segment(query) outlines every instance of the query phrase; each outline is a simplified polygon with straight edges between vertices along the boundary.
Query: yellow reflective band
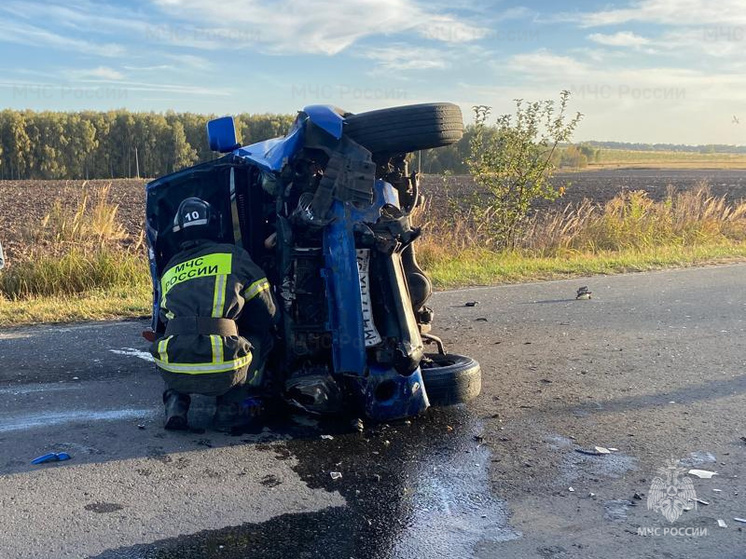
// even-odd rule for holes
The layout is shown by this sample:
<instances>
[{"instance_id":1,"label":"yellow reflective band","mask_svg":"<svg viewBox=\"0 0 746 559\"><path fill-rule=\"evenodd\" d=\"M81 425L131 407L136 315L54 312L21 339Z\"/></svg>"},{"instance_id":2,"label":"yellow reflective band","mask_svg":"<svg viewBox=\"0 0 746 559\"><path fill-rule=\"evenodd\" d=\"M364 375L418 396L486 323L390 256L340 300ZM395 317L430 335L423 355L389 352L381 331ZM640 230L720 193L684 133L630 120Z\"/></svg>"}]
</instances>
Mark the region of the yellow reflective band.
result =
<instances>
[{"instance_id":1,"label":"yellow reflective band","mask_svg":"<svg viewBox=\"0 0 746 559\"><path fill-rule=\"evenodd\" d=\"M173 286L196 278L230 274L232 271L232 254L228 253L214 253L195 258L177 265L171 268L164 273L161 279L161 290L164 301L166 295Z\"/></svg>"},{"instance_id":2,"label":"yellow reflective band","mask_svg":"<svg viewBox=\"0 0 746 559\"><path fill-rule=\"evenodd\" d=\"M215 280L214 294L212 314L212 318L221 318L223 315L223 311L225 300L225 291L227 280L227 275L218 275Z\"/></svg>"},{"instance_id":3,"label":"yellow reflective band","mask_svg":"<svg viewBox=\"0 0 746 559\"><path fill-rule=\"evenodd\" d=\"M217 335L210 335L210 337L212 348L212 363L214 364L223 363L224 357L223 340L221 336Z\"/></svg>"},{"instance_id":4,"label":"yellow reflective band","mask_svg":"<svg viewBox=\"0 0 746 559\"><path fill-rule=\"evenodd\" d=\"M158 351L161 361L168 364L168 355L167 350L169 342L173 336L169 336L159 341L158 346Z\"/></svg>"},{"instance_id":5,"label":"yellow reflective band","mask_svg":"<svg viewBox=\"0 0 746 559\"><path fill-rule=\"evenodd\" d=\"M249 286L244 290L243 295L246 301L248 301L254 298L260 293L269 289L270 285L266 277L256 281Z\"/></svg>"},{"instance_id":6,"label":"yellow reflective band","mask_svg":"<svg viewBox=\"0 0 746 559\"><path fill-rule=\"evenodd\" d=\"M233 371L250 364L253 356L249 355L236 359L219 363L190 363L178 364L165 362L159 359L155 359L157 366L166 371L175 373L190 374L194 375L199 374L207 374Z\"/></svg>"}]
</instances>

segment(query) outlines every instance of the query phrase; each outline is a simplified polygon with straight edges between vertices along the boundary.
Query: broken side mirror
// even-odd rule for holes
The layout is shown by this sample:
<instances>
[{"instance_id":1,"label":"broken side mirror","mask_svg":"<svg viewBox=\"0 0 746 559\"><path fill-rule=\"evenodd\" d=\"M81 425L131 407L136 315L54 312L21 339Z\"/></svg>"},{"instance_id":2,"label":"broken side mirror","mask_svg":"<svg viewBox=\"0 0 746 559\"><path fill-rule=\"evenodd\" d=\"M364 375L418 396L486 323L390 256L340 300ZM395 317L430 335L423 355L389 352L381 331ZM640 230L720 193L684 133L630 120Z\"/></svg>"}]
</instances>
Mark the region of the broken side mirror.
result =
<instances>
[{"instance_id":1,"label":"broken side mirror","mask_svg":"<svg viewBox=\"0 0 746 559\"><path fill-rule=\"evenodd\" d=\"M211 150L222 153L227 153L240 147L236 132L234 119L230 116L226 116L208 121L207 126L208 143Z\"/></svg>"}]
</instances>

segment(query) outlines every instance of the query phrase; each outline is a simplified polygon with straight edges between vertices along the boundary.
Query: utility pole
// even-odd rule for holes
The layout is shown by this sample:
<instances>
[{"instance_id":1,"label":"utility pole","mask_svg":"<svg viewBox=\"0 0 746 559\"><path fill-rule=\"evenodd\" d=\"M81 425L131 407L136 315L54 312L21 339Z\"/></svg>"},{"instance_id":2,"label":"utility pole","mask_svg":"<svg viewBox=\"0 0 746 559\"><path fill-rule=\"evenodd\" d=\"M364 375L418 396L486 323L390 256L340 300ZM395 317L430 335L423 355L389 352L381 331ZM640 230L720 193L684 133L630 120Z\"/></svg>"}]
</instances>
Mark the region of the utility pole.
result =
<instances>
[{"instance_id":1,"label":"utility pole","mask_svg":"<svg viewBox=\"0 0 746 559\"><path fill-rule=\"evenodd\" d=\"M135 146L135 150L136 168L136 178L140 179L139 165L138 150L137 146Z\"/></svg>"}]
</instances>

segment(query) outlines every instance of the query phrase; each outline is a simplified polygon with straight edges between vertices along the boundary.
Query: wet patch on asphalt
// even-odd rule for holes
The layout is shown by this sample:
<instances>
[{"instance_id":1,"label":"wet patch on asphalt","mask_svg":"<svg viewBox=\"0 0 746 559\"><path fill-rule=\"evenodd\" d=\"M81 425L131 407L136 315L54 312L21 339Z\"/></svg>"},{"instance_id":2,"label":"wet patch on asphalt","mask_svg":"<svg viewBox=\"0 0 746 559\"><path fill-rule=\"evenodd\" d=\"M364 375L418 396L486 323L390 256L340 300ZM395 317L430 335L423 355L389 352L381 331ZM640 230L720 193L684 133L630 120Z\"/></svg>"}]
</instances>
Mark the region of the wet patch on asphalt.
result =
<instances>
[{"instance_id":1,"label":"wet patch on asphalt","mask_svg":"<svg viewBox=\"0 0 746 559\"><path fill-rule=\"evenodd\" d=\"M480 441L481 425L462 407L429 410L425 416L407 421L373 426L361 433L340 431L340 424L303 422L284 427L291 440L275 443L260 442L261 436L242 440L256 444L256 450L274 452L278 461L293 455L297 461L294 470L309 487L339 493L346 499L347 507L333 507L318 512L281 515L266 522L203 532L150 544L108 551L100 555L100 559L155 559L208 557L233 558L317 557L334 558L408 559L436 554L468 558L482 541L495 543L521 537L508 523L507 504L491 494L489 478L490 452ZM268 477L262 483L271 487L281 480Z\"/></svg>"}]
</instances>

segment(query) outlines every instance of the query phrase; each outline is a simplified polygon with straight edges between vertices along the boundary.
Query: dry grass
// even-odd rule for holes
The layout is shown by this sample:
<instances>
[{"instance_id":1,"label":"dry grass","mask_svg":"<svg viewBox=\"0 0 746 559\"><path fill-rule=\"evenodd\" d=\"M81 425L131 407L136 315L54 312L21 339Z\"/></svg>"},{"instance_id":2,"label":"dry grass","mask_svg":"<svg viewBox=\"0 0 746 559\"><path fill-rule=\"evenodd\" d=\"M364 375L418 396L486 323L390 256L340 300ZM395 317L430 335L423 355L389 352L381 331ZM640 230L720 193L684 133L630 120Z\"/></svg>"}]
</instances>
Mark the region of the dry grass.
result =
<instances>
[{"instance_id":1,"label":"dry grass","mask_svg":"<svg viewBox=\"0 0 746 559\"><path fill-rule=\"evenodd\" d=\"M61 200L56 201L51 211L37 224L30 224L24 232L29 250L12 261L0 276L0 304L39 297L73 296L97 290L107 290L126 286L135 288L148 284L147 265L144 256L142 234L136 239L130 239L117 217L118 206L108 202L109 187L105 187L92 196L84 189L77 205L63 204Z\"/></svg>"},{"instance_id":2,"label":"dry grass","mask_svg":"<svg viewBox=\"0 0 746 559\"><path fill-rule=\"evenodd\" d=\"M678 193L670 186L666 199L661 202L654 202L642 191L623 192L600 208L586 199L577 206L569 206L561 211L551 211L534 217L527 226L521 247L541 255L552 255L565 252L597 253L601 251L638 249L643 250L658 246L692 246L743 241L746 237L746 202L731 204L726 198L713 196L705 183L694 189Z\"/></svg>"},{"instance_id":3,"label":"dry grass","mask_svg":"<svg viewBox=\"0 0 746 559\"><path fill-rule=\"evenodd\" d=\"M109 203L110 184L95 191L92 196L86 188L86 181L82 186L82 194L76 206L65 205L60 199L56 200L51 211L37 224L30 224L24 231L24 240L33 245L42 245L63 253L71 247L83 247L87 249L113 245L127 239L128 235L124 227L117 219L118 205Z\"/></svg>"}]
</instances>

